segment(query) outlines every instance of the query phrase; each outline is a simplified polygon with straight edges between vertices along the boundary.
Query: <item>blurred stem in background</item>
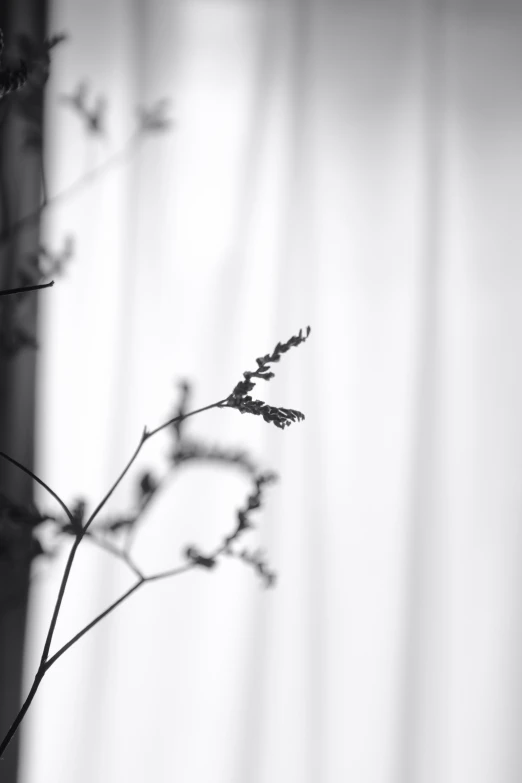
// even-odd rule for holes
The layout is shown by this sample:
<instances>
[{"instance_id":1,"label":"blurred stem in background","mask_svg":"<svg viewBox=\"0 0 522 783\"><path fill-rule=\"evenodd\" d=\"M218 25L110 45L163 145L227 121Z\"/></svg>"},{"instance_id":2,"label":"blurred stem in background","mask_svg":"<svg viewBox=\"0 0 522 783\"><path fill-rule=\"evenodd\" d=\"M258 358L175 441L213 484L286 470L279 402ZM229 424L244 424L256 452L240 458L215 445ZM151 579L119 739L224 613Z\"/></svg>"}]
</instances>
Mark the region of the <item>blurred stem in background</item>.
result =
<instances>
[{"instance_id":1,"label":"blurred stem in background","mask_svg":"<svg viewBox=\"0 0 522 783\"><path fill-rule=\"evenodd\" d=\"M20 541L20 557L11 563L3 563L0 573L0 604L8 606L0 615L0 733L5 732L21 703L22 667L27 607L31 536L28 529L26 539ZM21 118L9 110L8 95L2 102L0 117L0 232L4 234L14 222L37 207L42 197L41 150L35 149L28 156L20 143ZM11 358L0 351L0 440L3 449L31 468L34 461L34 439L36 351L23 350ZM21 32L37 40L45 39L47 23L47 0L5 0L0 5L0 27L4 30L5 57L10 55L10 43ZM13 288L16 265L21 257L37 251L39 244L39 221L35 221L30 227L0 247L0 289ZM0 466L0 490L22 504L33 502L31 478L4 461ZM16 783L19 745L16 737L2 761L1 776L3 783ZM36 327L38 293L28 303L31 326ZM8 317L16 297L4 297L2 307L2 323ZM41 123L43 108L41 104L38 108ZM17 601L8 601L11 595L16 595Z\"/></svg>"}]
</instances>

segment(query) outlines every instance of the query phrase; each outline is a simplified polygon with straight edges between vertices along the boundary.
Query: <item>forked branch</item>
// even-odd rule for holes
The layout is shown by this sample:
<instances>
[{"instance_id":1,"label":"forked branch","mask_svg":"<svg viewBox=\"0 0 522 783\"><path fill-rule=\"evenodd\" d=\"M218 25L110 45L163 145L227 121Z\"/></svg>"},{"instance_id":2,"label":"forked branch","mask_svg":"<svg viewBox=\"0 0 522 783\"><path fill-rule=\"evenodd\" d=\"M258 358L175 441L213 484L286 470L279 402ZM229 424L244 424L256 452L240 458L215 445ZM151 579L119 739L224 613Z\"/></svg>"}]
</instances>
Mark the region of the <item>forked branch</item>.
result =
<instances>
[{"instance_id":1,"label":"forked branch","mask_svg":"<svg viewBox=\"0 0 522 783\"><path fill-rule=\"evenodd\" d=\"M174 427L190 416L215 408L236 407L243 413L252 413L272 422L281 429L305 418L301 412L291 409L270 407L261 401L253 401L247 394L254 386L253 378L271 379L275 375L268 371L267 363L279 361L282 354L305 341L312 330L307 326L306 337L300 332L285 343L278 343L273 353L257 359L258 371L243 373L245 380L238 383L231 394L225 399L190 412L183 412L149 432L145 427L135 451L127 464L104 497L84 523L46 483L30 470L5 453L0 451L0 456L29 475L46 490L60 505L68 517L75 538L66 563L37 672L33 684L25 701L0 746L0 759L15 734L31 703L45 674L58 659L91 629L134 593L144 584L178 575L198 566L207 569L214 568L220 555L236 555L249 562L255 564L260 574L265 577L267 585L273 584L275 576L268 571L261 557L249 555L244 551L239 555L232 549L232 545L244 531L252 527L249 518L250 512L261 507L261 494L263 486L276 478L274 474L263 474L255 476L255 492L248 497L246 506L237 512L237 524L233 531L211 555L201 554L193 544L185 548L185 557L187 561L184 565L145 577L133 561L127 549L121 550L101 544L106 549L123 560L134 572L138 578L132 587L80 631L50 657L50 648L77 549L85 536L99 543L89 530L91 524L130 469L146 441L168 426Z\"/></svg>"}]
</instances>

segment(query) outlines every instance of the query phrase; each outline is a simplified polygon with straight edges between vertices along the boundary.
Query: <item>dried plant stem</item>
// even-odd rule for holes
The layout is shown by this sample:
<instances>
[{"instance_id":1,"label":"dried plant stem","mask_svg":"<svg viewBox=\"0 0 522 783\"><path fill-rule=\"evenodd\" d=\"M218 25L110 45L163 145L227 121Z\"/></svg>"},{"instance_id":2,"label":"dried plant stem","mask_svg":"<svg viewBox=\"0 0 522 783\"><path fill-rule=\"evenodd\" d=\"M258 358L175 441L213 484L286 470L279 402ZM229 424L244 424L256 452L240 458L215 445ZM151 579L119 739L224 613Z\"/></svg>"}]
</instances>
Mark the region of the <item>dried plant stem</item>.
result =
<instances>
[{"instance_id":1,"label":"dried plant stem","mask_svg":"<svg viewBox=\"0 0 522 783\"><path fill-rule=\"evenodd\" d=\"M54 281L44 284L34 285L21 287L17 288L7 289L0 290L0 296L4 296L16 294L23 293L27 291L37 290L54 286Z\"/></svg>"},{"instance_id":2,"label":"dried plant stem","mask_svg":"<svg viewBox=\"0 0 522 783\"><path fill-rule=\"evenodd\" d=\"M189 417L222 405L226 400L220 400L220 401L190 412L174 417L150 432L147 431L145 426L139 443L133 455L124 469L105 497L100 502L87 521L83 529L83 534L87 531L94 518L99 512L113 493L132 465L145 442L159 432L174 423L185 419Z\"/></svg>"},{"instance_id":3,"label":"dried plant stem","mask_svg":"<svg viewBox=\"0 0 522 783\"><path fill-rule=\"evenodd\" d=\"M91 541L100 548L103 549L122 561L135 573L138 578L143 578L143 574L136 564L132 560L128 552L120 549L109 542L102 539L94 535L90 532L86 532L86 539Z\"/></svg>"},{"instance_id":4,"label":"dried plant stem","mask_svg":"<svg viewBox=\"0 0 522 783\"><path fill-rule=\"evenodd\" d=\"M46 671L55 663L57 659L71 647L91 629L109 614L133 593L139 589L144 584L168 578L179 575L192 569L197 565L193 560L178 567L146 576L142 574L134 563L129 557L125 557L121 551L114 548L113 553L118 557L124 560L131 569L138 573L139 577L138 581L121 596L82 629L56 652L53 656L46 661L43 668ZM225 550L226 546L221 544L209 557L214 559ZM104 542L96 538L95 542L105 549Z\"/></svg>"},{"instance_id":5,"label":"dried plant stem","mask_svg":"<svg viewBox=\"0 0 522 783\"><path fill-rule=\"evenodd\" d=\"M236 529L212 555L202 556L195 547L188 547L186 553L189 563L145 577L131 558L128 546L122 550L88 532L91 523L110 498L133 464L146 441L162 430L193 415L215 408L234 407L244 412L260 415L280 428L287 426L293 421L305 419L303 413L291 409L271 407L258 400L254 400L246 393L255 387L252 378L270 379L275 375L268 371L268 363L279 361L283 353L305 341L311 332L308 326L305 337L300 329L299 335L291 337L286 343L278 343L273 353L257 359L258 370L243 373L244 380L238 383L231 395L220 401L187 413L183 411L150 432L144 427L140 440L131 458L109 490L84 524L70 510L57 494L31 471L0 450L0 455L30 476L51 494L63 508L75 533L75 539L66 562L40 662L30 691L6 736L0 745L0 759L17 730L31 703L46 672L64 653L98 623L145 583L168 578L187 571L197 565L207 568L213 568L220 553L234 554L229 545L245 530L251 527L248 518L249 511L260 507L260 491L263 484L274 479L274 475L257 476L255 493L249 496L247 507L238 511L238 523ZM63 599L77 550L84 537L88 537L95 543L115 555L130 567L138 578L134 585L74 636L50 658L49 653ZM274 575L266 572L261 561L249 559L259 565L259 570L272 584Z\"/></svg>"},{"instance_id":6,"label":"dried plant stem","mask_svg":"<svg viewBox=\"0 0 522 783\"><path fill-rule=\"evenodd\" d=\"M55 195L48 198L45 192L43 203L33 211L27 215L14 222L12 226L6 229L0 233L0 244L10 240L28 225L38 219L44 210L71 196L111 168L123 161L134 149L136 145L141 139L141 134L138 132L133 135L120 151L111 156L105 161L80 177L69 186Z\"/></svg>"},{"instance_id":7,"label":"dried plant stem","mask_svg":"<svg viewBox=\"0 0 522 783\"><path fill-rule=\"evenodd\" d=\"M44 666L46 662L49 652L51 643L65 591L76 552L82 540L82 536L78 535L75 540L69 554L64 571L50 624L44 645L44 648L42 653L40 666Z\"/></svg>"},{"instance_id":8,"label":"dried plant stem","mask_svg":"<svg viewBox=\"0 0 522 783\"><path fill-rule=\"evenodd\" d=\"M28 695L20 710L5 737L0 747L0 760L3 760L3 753L10 743L29 708L32 702L46 671L40 666L35 676L34 682Z\"/></svg>"},{"instance_id":9,"label":"dried plant stem","mask_svg":"<svg viewBox=\"0 0 522 783\"><path fill-rule=\"evenodd\" d=\"M43 157L43 152L40 157L40 164L41 182L43 199L42 208L46 207L49 201L48 196L47 181Z\"/></svg>"},{"instance_id":10,"label":"dried plant stem","mask_svg":"<svg viewBox=\"0 0 522 783\"><path fill-rule=\"evenodd\" d=\"M123 470L110 489L90 516L85 524L77 534L66 563L39 665L31 690L0 746L0 760L17 730L31 703L46 672L57 659L89 630L118 606L145 582L158 580L184 572L195 566L195 562L190 562L176 569L144 577L126 553L120 552L118 556L126 562L139 577L137 582L123 595L90 623L49 659L49 652L66 588L76 553L79 546L93 520L106 503L133 464L145 442L150 438L168 426L198 413L222 406L223 400L204 407L175 417L150 432L145 427L136 450ZM29 475L50 493L59 503L64 510L72 524L76 523L71 511L56 493L30 470L0 450L0 455ZM108 548L94 537L96 543Z\"/></svg>"},{"instance_id":11,"label":"dried plant stem","mask_svg":"<svg viewBox=\"0 0 522 783\"><path fill-rule=\"evenodd\" d=\"M88 624L56 652L52 657L47 660L43 666L45 673L56 661L63 654L74 644L96 625L116 608L143 584L147 580L142 576L137 582L107 608Z\"/></svg>"},{"instance_id":12,"label":"dried plant stem","mask_svg":"<svg viewBox=\"0 0 522 783\"><path fill-rule=\"evenodd\" d=\"M17 467L32 478L46 490L57 501L64 511L72 524L74 523L74 518L72 513L64 502L55 491L50 488L46 483L30 470L13 458L8 455L4 452L0 451L0 457L2 457Z\"/></svg>"}]
</instances>

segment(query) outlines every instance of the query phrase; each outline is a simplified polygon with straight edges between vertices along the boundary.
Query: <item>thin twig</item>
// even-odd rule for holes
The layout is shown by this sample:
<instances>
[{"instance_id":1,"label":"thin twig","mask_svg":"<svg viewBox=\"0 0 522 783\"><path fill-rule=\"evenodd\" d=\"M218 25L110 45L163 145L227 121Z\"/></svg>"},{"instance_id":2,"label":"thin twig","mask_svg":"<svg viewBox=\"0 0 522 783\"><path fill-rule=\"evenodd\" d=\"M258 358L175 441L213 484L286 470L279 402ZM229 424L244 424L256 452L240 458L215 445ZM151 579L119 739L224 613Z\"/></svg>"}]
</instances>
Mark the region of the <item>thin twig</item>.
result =
<instances>
[{"instance_id":1,"label":"thin twig","mask_svg":"<svg viewBox=\"0 0 522 783\"><path fill-rule=\"evenodd\" d=\"M41 666L45 665L49 652L60 609L76 552L82 539L81 533L79 533L76 538L70 551L63 574L51 621L46 638L41 658Z\"/></svg>"},{"instance_id":2,"label":"thin twig","mask_svg":"<svg viewBox=\"0 0 522 783\"><path fill-rule=\"evenodd\" d=\"M133 455L119 477L91 515L84 526L78 533L69 554L64 571L45 642L39 666L30 692L7 734L0 746L0 759L9 744L34 697L41 681L50 665L66 650L62 648L50 659L49 652L66 588L76 552L92 521L113 493L135 460L143 445L148 439L169 425L193 415L219 406L222 401L200 409L174 417L151 432L144 428L140 441ZM60 504L73 525L75 522L72 513L54 491L31 471L1 451L1 456L14 464L44 487ZM146 578L141 577L129 591L84 629L72 640L66 645L70 646L85 633L118 605L144 582ZM190 563L181 568L186 571Z\"/></svg>"},{"instance_id":3,"label":"thin twig","mask_svg":"<svg viewBox=\"0 0 522 783\"><path fill-rule=\"evenodd\" d=\"M149 432L144 428L140 441L133 455L119 477L106 495L94 510L83 528L84 532L89 528L93 520L113 493L134 462L145 442L159 432L174 423L185 419L196 414L215 408L219 407L225 400L220 401L190 412L176 416Z\"/></svg>"},{"instance_id":4,"label":"thin twig","mask_svg":"<svg viewBox=\"0 0 522 783\"><path fill-rule=\"evenodd\" d=\"M81 532L79 532L70 552L66 565L45 643L42 655L42 664L45 662L48 656L57 621L73 562L78 548L84 535L85 535L94 519L106 503L118 486L136 459L144 443L155 434L167 426L175 421L186 418L191 415L205 411L220 405L221 401L181 416L175 417L149 433L145 427L136 450L120 475L92 513L85 524Z\"/></svg>"},{"instance_id":5,"label":"thin twig","mask_svg":"<svg viewBox=\"0 0 522 783\"><path fill-rule=\"evenodd\" d=\"M48 204L49 201L48 196L47 181L46 177L44 164L43 153L41 153L40 158L40 168L42 189L43 199L42 208L45 208Z\"/></svg>"},{"instance_id":6,"label":"thin twig","mask_svg":"<svg viewBox=\"0 0 522 783\"><path fill-rule=\"evenodd\" d=\"M134 462L140 451L143 445L149 436L145 426L140 441L135 451L126 466L110 489L89 517L83 528L83 534L85 534L96 516L116 489Z\"/></svg>"},{"instance_id":7,"label":"thin twig","mask_svg":"<svg viewBox=\"0 0 522 783\"><path fill-rule=\"evenodd\" d=\"M36 209L24 217L14 222L12 226L0 233L0 245L16 236L26 225L37 220L44 210L71 196L103 173L117 164L123 159L133 150L134 146L140 139L140 133L135 133L129 140L121 150L113 155L105 161L82 176L69 186L55 195L47 199Z\"/></svg>"},{"instance_id":8,"label":"thin twig","mask_svg":"<svg viewBox=\"0 0 522 783\"><path fill-rule=\"evenodd\" d=\"M35 676L34 682L26 699L12 724L0 746L0 760L2 760L3 754L10 743L32 702L46 671L40 666Z\"/></svg>"},{"instance_id":9,"label":"thin twig","mask_svg":"<svg viewBox=\"0 0 522 783\"><path fill-rule=\"evenodd\" d=\"M224 399L211 405L195 410L191 412L176 416L172 418L149 433L147 433L146 440L162 430L178 421L180 421L198 413L208 410L212 408L220 406L227 401Z\"/></svg>"},{"instance_id":10,"label":"thin twig","mask_svg":"<svg viewBox=\"0 0 522 783\"><path fill-rule=\"evenodd\" d=\"M37 290L47 288L54 286L54 281L44 284L34 285L21 287L17 288L7 289L0 290L0 296L4 296L22 293L29 291Z\"/></svg>"},{"instance_id":11,"label":"thin twig","mask_svg":"<svg viewBox=\"0 0 522 783\"><path fill-rule=\"evenodd\" d=\"M193 561L189 561L181 566L147 576L138 572L138 581L128 590L73 637L56 652L52 657L48 659L44 666L46 672L58 659L65 652L99 622L103 619L134 592L144 584L172 577L188 571L194 568L198 564ZM208 557L214 559L224 552L227 545L223 544L215 550L213 554ZM123 554L118 549L114 552L119 558ZM101 543L99 539L94 539L97 544ZM134 565L127 561L132 569Z\"/></svg>"},{"instance_id":12,"label":"thin twig","mask_svg":"<svg viewBox=\"0 0 522 783\"><path fill-rule=\"evenodd\" d=\"M62 654L141 586L147 582L158 581L187 571L196 565L212 568L219 554L226 551L231 555L230 545L243 531L251 527L248 518L249 511L260 507L260 485L274 479L273 475L260 475L256 481L256 492L248 498L247 507L238 511L238 524L236 529L211 556L201 556L194 547L187 547L186 554L189 561L182 566L145 577L131 559L128 551L104 545L94 536L88 533L89 526L111 496L136 459L142 447L147 440L165 428L198 413L223 406L237 407L243 412L260 413L257 409L250 411L247 404L252 399L245 393L253 388L252 377L259 377L268 380L274 375L266 372L266 362L279 361L280 354L304 341L301 330L298 337L293 337L285 344L278 343L273 354L257 360L258 371L244 373L245 381L240 382L228 398L188 413L183 412L149 432L145 426L135 452L110 489L95 509L83 527L77 527L78 521L58 495L31 471L3 452L0 455L34 478L39 483L58 501L69 517L72 526L77 528L76 537L67 560L40 662L33 684L27 698L0 746L0 760L29 707L46 672ZM49 659L49 651L68 580L77 549L86 535L122 559L138 575L138 581L124 594L80 631ZM286 417L292 420L305 418L299 411L270 408L264 417L280 426L288 424ZM273 417L281 411L286 415L284 424ZM261 567L260 573L267 576ZM307 336L311 333L308 326ZM254 401L263 406L262 402Z\"/></svg>"},{"instance_id":13,"label":"thin twig","mask_svg":"<svg viewBox=\"0 0 522 783\"><path fill-rule=\"evenodd\" d=\"M56 661L64 653L86 633L124 601L144 583L145 579L141 578L128 590L92 621L87 625L62 647L50 658L45 663L43 666L44 672L48 670Z\"/></svg>"},{"instance_id":14,"label":"thin twig","mask_svg":"<svg viewBox=\"0 0 522 783\"><path fill-rule=\"evenodd\" d=\"M145 578L145 581L149 582L156 581L175 576L188 570L188 568L194 567L197 564L193 561L189 561L189 563L175 568L166 570L152 575ZM208 556L210 560L214 560L227 549L227 544L225 543L218 547L212 554Z\"/></svg>"},{"instance_id":15,"label":"thin twig","mask_svg":"<svg viewBox=\"0 0 522 783\"><path fill-rule=\"evenodd\" d=\"M124 562L139 578L143 578L143 574L139 568L134 562L128 553L123 550L119 549L110 542L103 539L98 536L94 535L90 530L85 533L87 539L99 547L105 550Z\"/></svg>"},{"instance_id":16,"label":"thin twig","mask_svg":"<svg viewBox=\"0 0 522 783\"><path fill-rule=\"evenodd\" d=\"M46 489L48 493L56 499L65 512L72 524L74 524L74 518L72 513L62 499L43 481L34 473L16 460L0 450L0 457L2 457L13 464L25 473L31 477L45 489Z\"/></svg>"}]
</instances>

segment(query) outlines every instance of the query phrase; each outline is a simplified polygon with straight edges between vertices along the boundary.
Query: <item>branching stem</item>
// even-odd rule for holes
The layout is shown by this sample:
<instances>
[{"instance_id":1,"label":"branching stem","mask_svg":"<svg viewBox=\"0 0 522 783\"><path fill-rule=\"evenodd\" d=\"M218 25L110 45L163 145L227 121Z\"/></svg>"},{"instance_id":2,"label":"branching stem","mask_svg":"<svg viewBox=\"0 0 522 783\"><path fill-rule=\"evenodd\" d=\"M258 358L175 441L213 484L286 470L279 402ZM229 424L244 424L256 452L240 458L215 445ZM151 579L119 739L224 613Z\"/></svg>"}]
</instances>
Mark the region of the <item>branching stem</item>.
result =
<instances>
[{"instance_id":1,"label":"branching stem","mask_svg":"<svg viewBox=\"0 0 522 783\"><path fill-rule=\"evenodd\" d=\"M134 462L145 442L163 429L192 415L221 406L224 400L190 412L176 416L149 432L145 426L137 447L129 461L110 489L95 509L83 527L77 534L66 563L39 665L31 690L0 746L0 759L15 734L31 703L45 674L61 655L93 627L111 612L142 585L146 582L158 580L184 572L195 566L194 562L190 562L176 569L144 577L126 552L119 552L118 556L137 574L138 580L131 588L86 626L50 658L49 653L60 610L72 567L77 550L83 538L88 535L88 529L92 522L111 496ZM13 458L0 451L0 456L13 464L30 476L53 496L61 506L72 524L76 524L72 513L61 498L44 482L30 470ZM95 542L108 549L98 538L94 537ZM111 547L113 554L118 552Z\"/></svg>"},{"instance_id":2,"label":"branching stem","mask_svg":"<svg viewBox=\"0 0 522 783\"><path fill-rule=\"evenodd\" d=\"M187 571L197 565L212 569L219 554L228 551L231 555L230 544L242 531L250 527L247 517L249 511L260 507L260 486L273 477L261 476L256 480L256 492L248 498L248 506L238 512L238 527L212 555L204 557L193 547L187 547L186 554L189 560L184 565L145 577L133 561L127 548L121 551L88 532L91 523L110 498L133 464L145 442L165 428L201 412L225 406L238 407L243 412L243 403L249 403L251 398L245 393L253 388L252 377L271 378L274 373L267 373L266 363L280 360L280 354L304 341L311 331L309 326L305 338L301 332L284 344L278 343L272 356L268 355L257 360L258 371L244 373L244 380L237 385L232 396L188 413L181 413L149 432L144 428L138 444L128 463L82 527L78 520L54 491L30 470L0 450L0 456L12 463L34 479L53 496L65 511L76 534L66 563L39 665L32 687L27 697L6 736L0 745L0 759L18 728L31 703L46 672L62 655L91 629L145 583L168 578ZM88 537L96 543L121 559L134 571L138 579L128 590L74 636L50 658L50 649L60 610L75 556L83 537ZM305 418L301 412L288 409L276 409L257 401L264 409L263 416L282 428L292 420ZM262 574L266 575L261 563L257 563ZM260 413L257 408L250 411L247 405L249 412Z\"/></svg>"}]
</instances>

